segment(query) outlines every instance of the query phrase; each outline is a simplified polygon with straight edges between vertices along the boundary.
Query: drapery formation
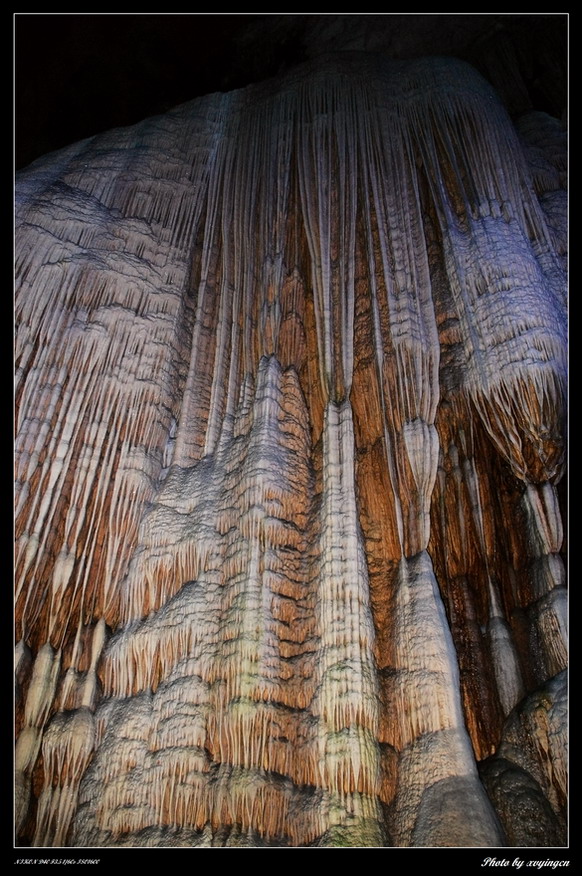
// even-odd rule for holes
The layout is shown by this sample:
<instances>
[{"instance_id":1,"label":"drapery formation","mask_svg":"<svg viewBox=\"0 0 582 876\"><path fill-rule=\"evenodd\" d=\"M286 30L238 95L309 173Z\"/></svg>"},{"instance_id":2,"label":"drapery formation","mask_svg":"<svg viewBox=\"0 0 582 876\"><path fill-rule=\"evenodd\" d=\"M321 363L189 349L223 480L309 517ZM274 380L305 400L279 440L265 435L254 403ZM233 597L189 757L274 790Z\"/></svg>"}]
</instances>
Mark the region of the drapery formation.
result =
<instances>
[{"instance_id":1,"label":"drapery formation","mask_svg":"<svg viewBox=\"0 0 582 876\"><path fill-rule=\"evenodd\" d=\"M349 845L364 846L553 845L565 843L565 603L561 520L556 488L564 466L565 354L563 132L551 117L532 112L514 128L491 88L467 65L448 59L388 63L379 56L342 54L262 85L203 98L130 128L111 131L44 158L19 175L17 206L17 501L16 520L17 834L24 845Z\"/></svg>"}]
</instances>

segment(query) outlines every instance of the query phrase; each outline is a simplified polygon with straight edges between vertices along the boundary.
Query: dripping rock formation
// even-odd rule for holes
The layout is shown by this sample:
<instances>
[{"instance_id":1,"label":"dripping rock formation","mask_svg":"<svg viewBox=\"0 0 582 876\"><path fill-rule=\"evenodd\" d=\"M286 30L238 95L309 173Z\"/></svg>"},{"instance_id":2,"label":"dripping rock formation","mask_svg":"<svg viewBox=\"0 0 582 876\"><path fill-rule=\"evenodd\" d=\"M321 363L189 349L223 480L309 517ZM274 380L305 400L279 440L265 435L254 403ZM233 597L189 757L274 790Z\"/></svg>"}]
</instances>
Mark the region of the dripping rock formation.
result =
<instances>
[{"instance_id":1,"label":"dripping rock formation","mask_svg":"<svg viewBox=\"0 0 582 876\"><path fill-rule=\"evenodd\" d=\"M467 64L451 59L394 60L344 51L249 88L203 97L139 124L99 135L40 159L17 178L16 836L20 846L546 846L566 844L566 597L558 484L563 473L566 376L564 135L560 122L542 112L526 112L514 125L489 84Z\"/></svg>"}]
</instances>

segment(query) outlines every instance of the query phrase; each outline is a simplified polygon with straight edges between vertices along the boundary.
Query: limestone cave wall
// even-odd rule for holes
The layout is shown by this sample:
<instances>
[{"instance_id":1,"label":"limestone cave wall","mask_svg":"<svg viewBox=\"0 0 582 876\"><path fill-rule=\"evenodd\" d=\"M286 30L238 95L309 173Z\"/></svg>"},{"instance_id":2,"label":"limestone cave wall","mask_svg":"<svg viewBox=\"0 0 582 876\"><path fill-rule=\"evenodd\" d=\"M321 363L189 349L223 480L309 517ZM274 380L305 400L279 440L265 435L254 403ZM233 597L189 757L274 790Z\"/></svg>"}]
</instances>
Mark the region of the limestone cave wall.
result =
<instances>
[{"instance_id":1,"label":"limestone cave wall","mask_svg":"<svg viewBox=\"0 0 582 876\"><path fill-rule=\"evenodd\" d=\"M533 110L512 121L492 87L468 64L447 57L391 62L380 55L345 52L307 63L272 81L201 98L139 124L96 136L41 159L17 176L16 411L16 844L34 846L557 846L566 844L566 599L561 506L557 490L565 464L566 333L565 302L565 134L558 119Z\"/></svg>"}]
</instances>

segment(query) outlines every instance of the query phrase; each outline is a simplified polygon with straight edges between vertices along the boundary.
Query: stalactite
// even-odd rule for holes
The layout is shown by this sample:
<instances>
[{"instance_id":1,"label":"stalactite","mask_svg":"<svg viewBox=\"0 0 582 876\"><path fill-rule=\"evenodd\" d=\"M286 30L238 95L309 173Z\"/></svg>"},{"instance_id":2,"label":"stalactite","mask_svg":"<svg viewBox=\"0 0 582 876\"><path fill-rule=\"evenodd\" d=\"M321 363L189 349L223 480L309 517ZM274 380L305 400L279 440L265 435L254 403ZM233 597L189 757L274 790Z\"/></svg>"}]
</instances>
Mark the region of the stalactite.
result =
<instances>
[{"instance_id":1,"label":"stalactite","mask_svg":"<svg viewBox=\"0 0 582 876\"><path fill-rule=\"evenodd\" d=\"M490 87L469 66L445 58L389 63L380 56L343 53L256 86L200 99L131 128L100 135L33 164L18 177L16 530L17 832L22 844L91 846L174 845L450 846L564 842L566 786L564 746L565 586L557 488L564 469L565 373L563 145L551 119L529 113L515 130ZM509 802L526 790L530 815L514 816Z\"/></svg>"}]
</instances>

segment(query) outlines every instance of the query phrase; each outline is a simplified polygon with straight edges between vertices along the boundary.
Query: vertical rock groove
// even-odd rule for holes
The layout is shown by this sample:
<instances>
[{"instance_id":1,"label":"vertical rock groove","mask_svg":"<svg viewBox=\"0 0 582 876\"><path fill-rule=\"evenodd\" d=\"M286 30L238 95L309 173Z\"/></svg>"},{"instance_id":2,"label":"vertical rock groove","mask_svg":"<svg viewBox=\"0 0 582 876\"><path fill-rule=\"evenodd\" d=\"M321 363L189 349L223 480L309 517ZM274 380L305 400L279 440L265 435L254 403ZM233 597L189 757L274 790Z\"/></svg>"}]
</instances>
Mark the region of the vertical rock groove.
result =
<instances>
[{"instance_id":1,"label":"vertical rock groove","mask_svg":"<svg viewBox=\"0 0 582 876\"><path fill-rule=\"evenodd\" d=\"M260 85L202 98L130 128L111 131L41 159L19 175L17 188L16 405L16 831L19 845L122 846L155 845L480 846L565 844L565 724L566 608L561 518L555 489L563 474L566 379L565 244L559 133L549 117L529 112L515 129L492 90L470 66L448 58L389 63L380 56L341 53ZM508 801L528 799L523 811Z\"/></svg>"}]
</instances>

